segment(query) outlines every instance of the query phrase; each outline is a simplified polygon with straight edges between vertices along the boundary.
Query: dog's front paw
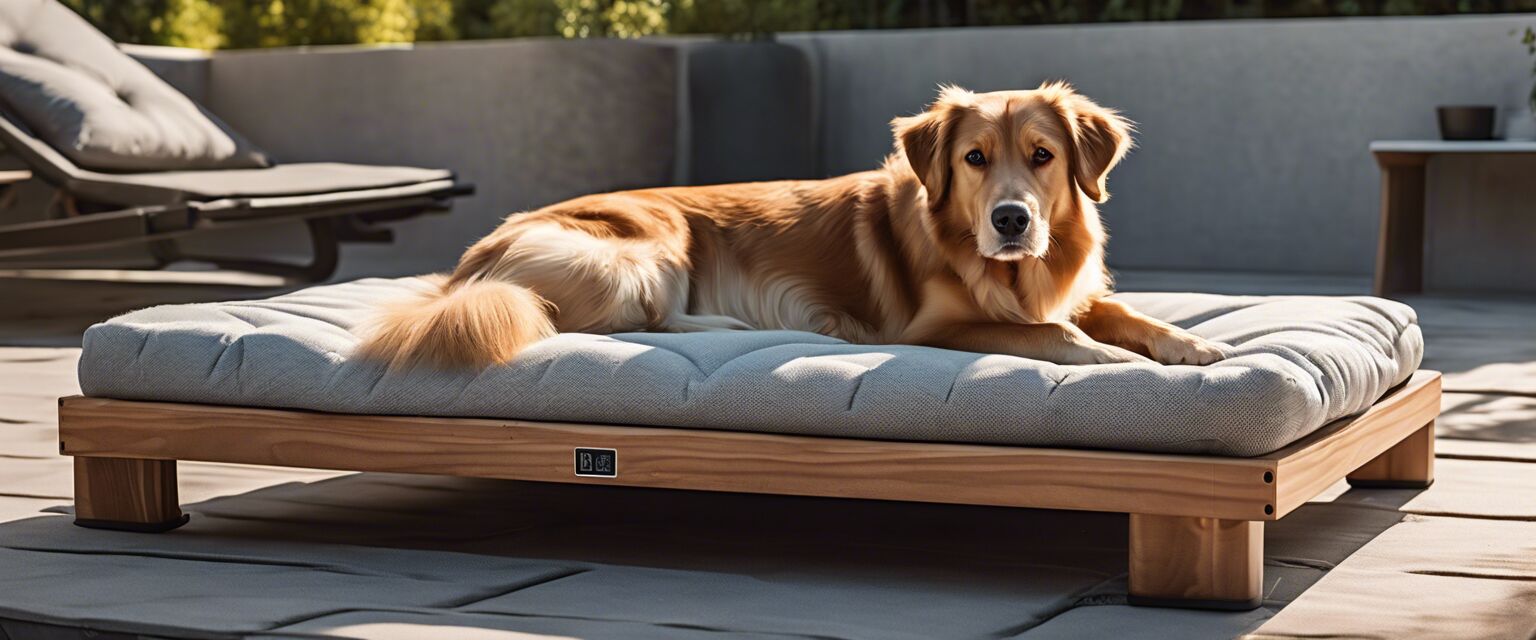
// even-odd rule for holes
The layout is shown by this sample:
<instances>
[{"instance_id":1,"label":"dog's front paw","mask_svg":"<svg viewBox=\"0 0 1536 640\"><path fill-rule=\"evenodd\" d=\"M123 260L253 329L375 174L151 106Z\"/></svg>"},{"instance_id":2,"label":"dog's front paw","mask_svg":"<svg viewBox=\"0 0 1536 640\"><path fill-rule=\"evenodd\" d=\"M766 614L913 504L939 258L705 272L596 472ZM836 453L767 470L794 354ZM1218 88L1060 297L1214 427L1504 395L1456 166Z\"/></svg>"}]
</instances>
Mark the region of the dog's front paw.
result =
<instances>
[{"instance_id":1,"label":"dog's front paw","mask_svg":"<svg viewBox=\"0 0 1536 640\"><path fill-rule=\"evenodd\" d=\"M1227 355L1220 345L1189 333L1181 331L1164 335L1148 344L1148 349L1154 360L1165 365L1185 364L1190 365L1207 365L1224 359Z\"/></svg>"},{"instance_id":2,"label":"dog's front paw","mask_svg":"<svg viewBox=\"0 0 1536 640\"><path fill-rule=\"evenodd\" d=\"M1078 345L1064 358L1057 361L1061 364L1081 365L1096 364L1141 363L1149 363L1153 360L1126 349L1110 345L1097 344Z\"/></svg>"}]
</instances>

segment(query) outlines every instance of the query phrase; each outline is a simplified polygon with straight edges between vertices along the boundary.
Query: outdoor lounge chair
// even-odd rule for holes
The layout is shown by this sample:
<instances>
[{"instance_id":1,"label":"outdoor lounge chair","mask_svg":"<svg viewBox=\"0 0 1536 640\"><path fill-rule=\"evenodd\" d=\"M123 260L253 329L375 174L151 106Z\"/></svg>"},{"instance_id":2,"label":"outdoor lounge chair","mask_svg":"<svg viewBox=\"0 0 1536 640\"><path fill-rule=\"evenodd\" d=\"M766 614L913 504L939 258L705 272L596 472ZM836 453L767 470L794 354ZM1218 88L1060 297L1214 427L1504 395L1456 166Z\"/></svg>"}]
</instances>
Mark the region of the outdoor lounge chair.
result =
<instances>
[{"instance_id":1,"label":"outdoor lounge chair","mask_svg":"<svg viewBox=\"0 0 1536 640\"><path fill-rule=\"evenodd\" d=\"M1440 408L1440 374L1418 370L1424 344L1411 308L1377 298L1239 297L1194 294L1121 294L1116 297L1149 314L1233 347L1229 358L1205 367L1136 364L1064 366L1015 357L900 345L854 345L822 335L783 331L597 335L563 334L533 344L510 364L479 371L396 370L354 358L366 322L378 306L432 286L426 279L406 278L315 287L266 300L150 308L95 325L84 336L79 381L85 396L60 400L59 452L75 457L77 525L134 531L166 531L189 521L178 505L175 461L184 460L685 489L1130 513L1129 593L1132 604L1240 609L1258 607L1264 594L1263 523L1281 518L1344 477L1357 486L1426 487L1433 479L1434 419Z\"/></svg>"},{"instance_id":2,"label":"outdoor lounge chair","mask_svg":"<svg viewBox=\"0 0 1536 640\"><path fill-rule=\"evenodd\" d=\"M270 273L310 281L325 279L335 268L339 241L389 241L389 230L372 227L376 223L447 209L452 198L473 192L446 170L330 163L277 164L244 138L118 49L112 41L55 0L17 0L0 4L0 143L61 193L61 206L52 219L0 226L0 261L125 244L147 243L160 266L182 259L204 260L224 268ZM186 234L295 220L307 220L314 258L306 265L183 255L175 241Z\"/></svg>"}]
</instances>

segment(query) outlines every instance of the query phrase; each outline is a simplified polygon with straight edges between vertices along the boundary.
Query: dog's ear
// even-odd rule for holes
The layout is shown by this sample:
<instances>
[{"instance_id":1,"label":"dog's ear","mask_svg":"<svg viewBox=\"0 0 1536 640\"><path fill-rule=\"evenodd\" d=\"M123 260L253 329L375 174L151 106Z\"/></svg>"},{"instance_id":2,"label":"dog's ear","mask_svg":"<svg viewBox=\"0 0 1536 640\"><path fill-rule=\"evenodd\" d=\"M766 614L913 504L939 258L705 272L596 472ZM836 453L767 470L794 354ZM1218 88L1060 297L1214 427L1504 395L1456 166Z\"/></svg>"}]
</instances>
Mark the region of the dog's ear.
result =
<instances>
[{"instance_id":1,"label":"dog's ear","mask_svg":"<svg viewBox=\"0 0 1536 640\"><path fill-rule=\"evenodd\" d=\"M1066 103L1069 112L1067 116L1073 136L1072 173L1081 190L1096 203L1106 202L1109 196L1106 186L1107 175L1133 146L1133 124L1113 110L1102 107L1085 97L1075 94Z\"/></svg>"},{"instance_id":2,"label":"dog's ear","mask_svg":"<svg viewBox=\"0 0 1536 640\"><path fill-rule=\"evenodd\" d=\"M897 143L914 173L927 189L930 203L935 203L942 199L943 193L949 182L950 167L944 156L947 145L944 139L945 119L944 114L931 110L915 116L897 118L891 122Z\"/></svg>"},{"instance_id":3,"label":"dog's ear","mask_svg":"<svg viewBox=\"0 0 1536 640\"><path fill-rule=\"evenodd\" d=\"M952 169L949 157L951 133L955 122L974 94L955 87L945 87L937 100L923 113L913 116L896 118L891 123L897 144L915 174L927 190L930 208L938 209L947 193Z\"/></svg>"}]
</instances>

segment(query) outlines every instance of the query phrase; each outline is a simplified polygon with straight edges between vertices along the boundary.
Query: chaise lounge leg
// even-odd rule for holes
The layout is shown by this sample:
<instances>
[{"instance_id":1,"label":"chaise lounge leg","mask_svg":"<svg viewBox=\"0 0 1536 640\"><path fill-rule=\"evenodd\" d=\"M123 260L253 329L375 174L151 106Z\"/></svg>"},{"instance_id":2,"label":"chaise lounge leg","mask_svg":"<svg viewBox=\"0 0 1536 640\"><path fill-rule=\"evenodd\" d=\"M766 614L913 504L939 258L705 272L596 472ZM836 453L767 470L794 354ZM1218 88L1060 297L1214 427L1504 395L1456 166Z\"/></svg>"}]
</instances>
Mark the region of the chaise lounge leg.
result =
<instances>
[{"instance_id":1,"label":"chaise lounge leg","mask_svg":"<svg viewBox=\"0 0 1536 640\"><path fill-rule=\"evenodd\" d=\"M75 524L83 527L138 532L164 532L185 524L189 517L179 509L175 461L119 458L75 457Z\"/></svg>"},{"instance_id":2,"label":"chaise lounge leg","mask_svg":"<svg viewBox=\"0 0 1536 640\"><path fill-rule=\"evenodd\" d=\"M1353 488L1398 488L1421 489L1429 487L1434 480L1435 424L1431 422L1347 476L1347 481Z\"/></svg>"},{"instance_id":3,"label":"chaise lounge leg","mask_svg":"<svg viewBox=\"0 0 1536 640\"><path fill-rule=\"evenodd\" d=\"M1249 610L1259 607L1262 597L1263 522L1206 518L1131 514L1129 546L1129 601L1131 605L1229 610Z\"/></svg>"}]
</instances>

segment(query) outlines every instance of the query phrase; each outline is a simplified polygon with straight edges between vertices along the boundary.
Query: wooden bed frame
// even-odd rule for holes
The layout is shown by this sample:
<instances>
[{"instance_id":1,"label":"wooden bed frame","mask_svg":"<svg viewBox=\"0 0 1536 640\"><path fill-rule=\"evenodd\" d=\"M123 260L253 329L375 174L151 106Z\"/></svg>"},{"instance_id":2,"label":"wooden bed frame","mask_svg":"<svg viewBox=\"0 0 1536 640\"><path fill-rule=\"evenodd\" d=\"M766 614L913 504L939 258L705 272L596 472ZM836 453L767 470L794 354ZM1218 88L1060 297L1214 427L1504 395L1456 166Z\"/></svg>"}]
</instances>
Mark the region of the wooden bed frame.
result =
<instances>
[{"instance_id":1,"label":"wooden bed frame","mask_svg":"<svg viewBox=\"0 0 1536 640\"><path fill-rule=\"evenodd\" d=\"M1132 604L1230 609L1257 608L1262 598L1263 523L1283 517L1343 477L1356 487L1427 487L1433 478L1434 421L1440 410L1440 373L1421 370L1359 417L1332 424L1272 454L1250 458L847 439L704 430L454 418L351 415L222 406L129 401L77 396L60 399L60 453L75 457L76 523L88 527L150 532L168 531L188 521L178 506L175 464L180 460L699 490L1118 512L1129 513L1129 590Z\"/></svg>"}]
</instances>

